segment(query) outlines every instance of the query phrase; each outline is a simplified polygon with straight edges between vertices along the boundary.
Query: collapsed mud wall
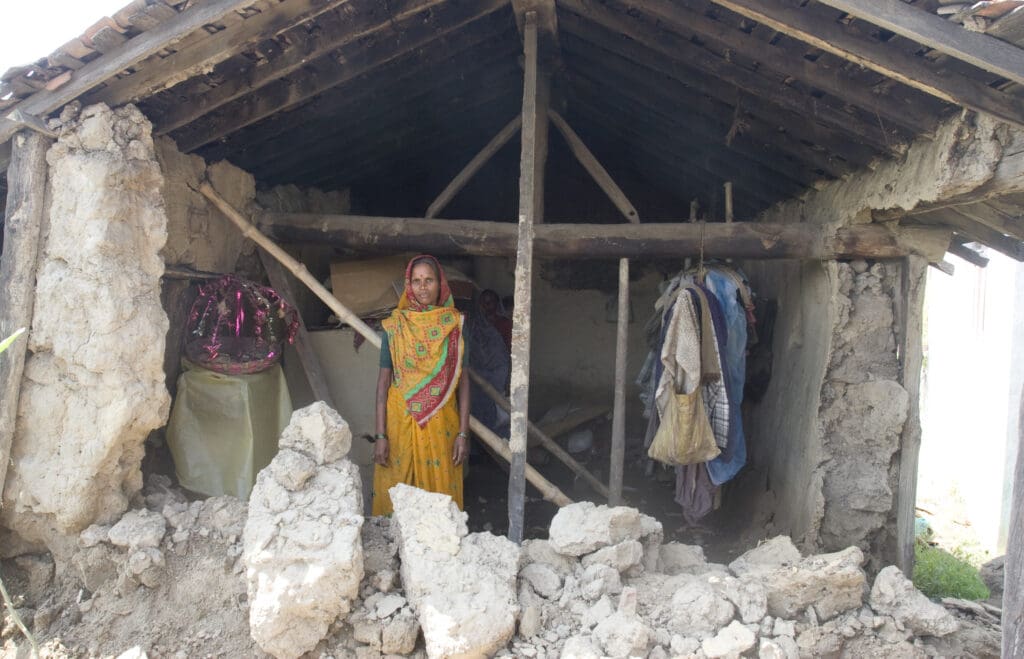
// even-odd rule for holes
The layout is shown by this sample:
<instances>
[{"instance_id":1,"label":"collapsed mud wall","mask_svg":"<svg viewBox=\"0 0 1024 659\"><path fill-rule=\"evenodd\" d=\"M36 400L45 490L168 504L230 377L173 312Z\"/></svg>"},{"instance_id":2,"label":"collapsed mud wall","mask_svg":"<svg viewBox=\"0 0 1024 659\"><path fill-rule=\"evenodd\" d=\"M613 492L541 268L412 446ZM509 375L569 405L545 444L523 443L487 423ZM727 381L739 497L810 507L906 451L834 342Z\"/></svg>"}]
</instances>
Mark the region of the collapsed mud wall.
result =
<instances>
[{"instance_id":1,"label":"collapsed mud wall","mask_svg":"<svg viewBox=\"0 0 1024 659\"><path fill-rule=\"evenodd\" d=\"M250 211L256 194L253 176L223 160L209 166L200 156L182 154L171 139L162 136L155 141L156 157L164 179L161 191L167 213L168 239L161 253L165 264L207 272L222 273L237 272L253 276L258 268L253 245L197 191L199 184L206 179L230 203L244 212ZM161 300L170 322L164 354L164 366L168 388L173 391L180 368L180 364L187 314L194 297L191 280L165 279L161 291Z\"/></svg>"},{"instance_id":2,"label":"collapsed mud wall","mask_svg":"<svg viewBox=\"0 0 1024 659\"><path fill-rule=\"evenodd\" d=\"M145 436L166 421L170 402L161 370L163 338L169 324L158 300L163 263L159 253L167 238L167 215L160 191L163 181L155 156L149 121L131 105L114 111L101 104L84 108L72 103L51 126L60 136L48 153L49 181L34 311L9 471L3 497L2 524L31 542L57 543L62 535L76 534L91 523L116 520L142 485L140 467Z\"/></svg>"}]
</instances>

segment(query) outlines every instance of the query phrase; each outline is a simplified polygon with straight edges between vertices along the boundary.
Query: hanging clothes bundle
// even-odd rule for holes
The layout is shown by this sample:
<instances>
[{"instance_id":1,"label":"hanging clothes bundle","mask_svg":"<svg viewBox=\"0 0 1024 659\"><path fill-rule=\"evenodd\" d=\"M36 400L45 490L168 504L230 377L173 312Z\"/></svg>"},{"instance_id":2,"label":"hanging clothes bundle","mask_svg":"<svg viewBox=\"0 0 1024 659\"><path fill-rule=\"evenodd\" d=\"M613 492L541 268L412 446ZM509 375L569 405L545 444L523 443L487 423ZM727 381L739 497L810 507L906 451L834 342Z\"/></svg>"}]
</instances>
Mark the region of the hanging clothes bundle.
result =
<instances>
[{"instance_id":1,"label":"hanging clothes bundle","mask_svg":"<svg viewBox=\"0 0 1024 659\"><path fill-rule=\"evenodd\" d=\"M650 457L676 468L676 501L682 506L685 519L692 524L711 511L716 488L734 477L746 462L746 447L741 414L749 324L753 321L753 297L743 275L731 267L717 265L681 273L664 283L652 317L646 328L651 348L637 381L648 423L645 441Z\"/></svg>"}]
</instances>

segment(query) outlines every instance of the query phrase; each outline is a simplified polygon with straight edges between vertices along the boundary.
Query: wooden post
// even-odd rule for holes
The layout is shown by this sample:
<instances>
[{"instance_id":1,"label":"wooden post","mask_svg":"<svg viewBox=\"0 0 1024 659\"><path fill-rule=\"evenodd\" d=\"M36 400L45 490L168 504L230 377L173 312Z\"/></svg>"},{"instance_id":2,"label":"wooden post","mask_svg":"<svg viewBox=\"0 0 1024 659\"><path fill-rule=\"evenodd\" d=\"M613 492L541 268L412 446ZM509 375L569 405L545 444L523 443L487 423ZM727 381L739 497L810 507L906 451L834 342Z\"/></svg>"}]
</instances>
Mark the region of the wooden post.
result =
<instances>
[{"instance_id":1,"label":"wooden post","mask_svg":"<svg viewBox=\"0 0 1024 659\"><path fill-rule=\"evenodd\" d=\"M724 183L725 211L725 222L729 223L733 222L733 197L732 182L728 181Z\"/></svg>"},{"instance_id":2,"label":"wooden post","mask_svg":"<svg viewBox=\"0 0 1024 659\"><path fill-rule=\"evenodd\" d=\"M538 68L538 24L536 11L528 11L524 18L523 37L525 61L521 140L521 162L517 251L515 275L511 365L511 407L510 443L511 457L508 493L509 538L518 544L522 542L524 529L525 493L525 478L529 389L534 224L543 220L544 170L547 152L547 110L549 91L548 79Z\"/></svg>"},{"instance_id":3,"label":"wooden post","mask_svg":"<svg viewBox=\"0 0 1024 659\"><path fill-rule=\"evenodd\" d=\"M1024 391L1022 393L1018 421L1018 432L1019 436L1012 494L1011 513L1004 570L1004 583L1002 623L1002 657L1024 657L1024 504L1021 499L1024 494Z\"/></svg>"},{"instance_id":4,"label":"wooden post","mask_svg":"<svg viewBox=\"0 0 1024 659\"><path fill-rule=\"evenodd\" d=\"M298 279L303 283L340 318L363 336L368 342L379 350L381 346L381 338L309 273L305 266L260 232L206 182L199 186L199 192L208 199L249 238L280 262ZM530 466L526 464L525 477L543 494L545 499L563 507L573 502L561 491ZM505 459L510 460L509 446L475 418L471 416L470 425L472 432Z\"/></svg>"},{"instance_id":5,"label":"wooden post","mask_svg":"<svg viewBox=\"0 0 1024 659\"><path fill-rule=\"evenodd\" d=\"M909 407L901 438L899 478L896 501L897 513L897 564L908 578L912 577L914 562L914 552L916 492L921 435L920 414L920 381L923 356L922 340L923 306L928 262L923 258L912 256L903 260L901 266L901 290L897 306L898 340L900 346L901 364L900 380L909 397Z\"/></svg>"},{"instance_id":6,"label":"wooden post","mask_svg":"<svg viewBox=\"0 0 1024 659\"><path fill-rule=\"evenodd\" d=\"M3 302L0 306L0 341L19 329L31 327L35 293L37 262L44 209L45 190L48 170L46 154L52 140L36 132L24 131L14 136L11 162L7 172L8 188L4 228L3 254L0 258L0 290L4 291ZM16 423L20 390L28 342L28 335L18 339L0 358L0 482L0 495L2 495Z\"/></svg>"},{"instance_id":7,"label":"wooden post","mask_svg":"<svg viewBox=\"0 0 1024 659\"><path fill-rule=\"evenodd\" d=\"M429 219L436 217L469 181L515 134L520 128L522 119L521 115L517 115L478 153L467 164L452 180L428 208L425 217Z\"/></svg>"},{"instance_id":8,"label":"wooden post","mask_svg":"<svg viewBox=\"0 0 1024 659\"><path fill-rule=\"evenodd\" d=\"M627 362L627 347L629 312L629 259L625 258L619 260L619 275L614 394L609 486L610 493L609 505L620 505L622 501L625 443L625 386Z\"/></svg>"},{"instance_id":9,"label":"wooden post","mask_svg":"<svg viewBox=\"0 0 1024 659\"><path fill-rule=\"evenodd\" d=\"M332 408L337 409L329 391L321 362L313 350L302 314L298 312L295 291L291 283L291 276L286 270L281 263L264 250L260 249L259 254L272 286L286 301L296 307L298 318L298 331L295 338L295 348L315 399L324 402Z\"/></svg>"}]
</instances>

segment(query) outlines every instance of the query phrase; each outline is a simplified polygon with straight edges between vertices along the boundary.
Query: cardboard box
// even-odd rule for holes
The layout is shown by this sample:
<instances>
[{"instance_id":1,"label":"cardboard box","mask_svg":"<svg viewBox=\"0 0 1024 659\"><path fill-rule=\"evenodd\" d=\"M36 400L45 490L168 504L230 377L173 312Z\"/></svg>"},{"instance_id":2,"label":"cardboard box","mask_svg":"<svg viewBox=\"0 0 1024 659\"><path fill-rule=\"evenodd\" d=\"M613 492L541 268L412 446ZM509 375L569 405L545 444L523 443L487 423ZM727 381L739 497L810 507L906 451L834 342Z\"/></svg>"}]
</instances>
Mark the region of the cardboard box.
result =
<instances>
[{"instance_id":1,"label":"cardboard box","mask_svg":"<svg viewBox=\"0 0 1024 659\"><path fill-rule=\"evenodd\" d=\"M331 263L330 267L332 290L337 299L360 318L384 317L397 306L399 297L404 287L404 274L407 263L415 254L384 257ZM476 288L475 284L469 277L452 268L444 268L454 298L471 299Z\"/></svg>"}]
</instances>

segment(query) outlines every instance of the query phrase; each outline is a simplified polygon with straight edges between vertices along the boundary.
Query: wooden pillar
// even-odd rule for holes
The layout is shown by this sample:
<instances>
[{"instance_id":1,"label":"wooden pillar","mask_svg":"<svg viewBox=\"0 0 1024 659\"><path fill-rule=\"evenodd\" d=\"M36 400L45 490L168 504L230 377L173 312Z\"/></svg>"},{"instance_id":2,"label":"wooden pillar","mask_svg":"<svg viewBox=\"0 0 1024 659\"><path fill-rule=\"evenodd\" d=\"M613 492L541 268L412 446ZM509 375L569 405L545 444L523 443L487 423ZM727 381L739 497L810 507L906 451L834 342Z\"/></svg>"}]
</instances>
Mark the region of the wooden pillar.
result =
<instances>
[{"instance_id":1,"label":"wooden pillar","mask_svg":"<svg viewBox=\"0 0 1024 659\"><path fill-rule=\"evenodd\" d=\"M1024 503L1021 498L1024 494L1024 392L1022 392L1019 415L1018 428L1019 437L1012 494L1011 513L1004 570L1004 583L1002 623L1002 657L1024 657L1024 525Z\"/></svg>"},{"instance_id":2,"label":"wooden pillar","mask_svg":"<svg viewBox=\"0 0 1024 659\"><path fill-rule=\"evenodd\" d=\"M617 322L613 413L609 484L609 505L616 506L622 503L625 444L625 396L629 310L629 259L623 257L619 262L618 309Z\"/></svg>"},{"instance_id":3,"label":"wooden pillar","mask_svg":"<svg viewBox=\"0 0 1024 659\"><path fill-rule=\"evenodd\" d=\"M511 461L508 494L509 538L518 544L522 542L524 527L526 450L527 446L532 288L532 269L534 224L543 220L544 173L547 151L547 111L549 92L549 79L539 69L538 46L538 23L536 11L529 11L524 18L523 36L525 63L521 131L521 162L517 254L515 277L511 365L511 415L510 438Z\"/></svg>"},{"instance_id":4,"label":"wooden pillar","mask_svg":"<svg viewBox=\"0 0 1024 659\"><path fill-rule=\"evenodd\" d=\"M52 141L39 133L24 131L13 136L11 163L7 171L8 191L5 215L3 251L0 261L0 290L4 291L0 311L0 341L21 328L31 326L34 303L37 263L43 214L47 173L46 153ZM28 344L27 336L22 336L0 358L0 467L0 495L2 495L15 427L21 383Z\"/></svg>"},{"instance_id":5,"label":"wooden pillar","mask_svg":"<svg viewBox=\"0 0 1024 659\"><path fill-rule=\"evenodd\" d=\"M897 564L907 577L911 579L914 565L914 553L916 492L921 435L920 414L920 383L923 355L922 341L923 306L928 262L923 257L911 256L901 262L901 290L897 305L898 340L901 358L901 383L908 393L909 407L901 438L899 478L896 503L897 509Z\"/></svg>"}]
</instances>

